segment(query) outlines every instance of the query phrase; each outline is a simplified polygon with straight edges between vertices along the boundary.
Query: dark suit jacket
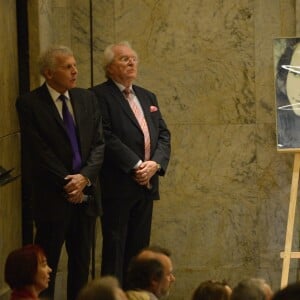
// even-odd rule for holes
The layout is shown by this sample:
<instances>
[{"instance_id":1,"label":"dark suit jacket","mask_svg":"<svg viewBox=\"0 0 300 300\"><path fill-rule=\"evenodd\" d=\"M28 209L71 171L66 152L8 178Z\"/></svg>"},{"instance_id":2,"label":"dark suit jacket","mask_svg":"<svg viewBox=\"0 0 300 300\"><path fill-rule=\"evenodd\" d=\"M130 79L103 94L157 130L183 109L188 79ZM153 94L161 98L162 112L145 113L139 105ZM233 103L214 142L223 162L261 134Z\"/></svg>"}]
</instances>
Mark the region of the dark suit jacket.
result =
<instances>
[{"instance_id":1,"label":"dark suit jacket","mask_svg":"<svg viewBox=\"0 0 300 300\"><path fill-rule=\"evenodd\" d=\"M127 101L122 93L111 79L90 89L96 94L100 105L101 111L103 118L103 125L106 147L104 160L100 178L102 190L104 197L116 197L120 196L129 197L147 189L139 185L133 180L131 173L134 166L140 160L144 161L144 139L142 131ZM148 198L154 200L159 198L158 179L158 175L164 175L170 158L170 134L160 112L157 100L155 95L149 91L133 84L133 89L141 104L149 130L151 142L151 160L155 161L161 165L160 173L153 176L151 180L152 189L147 191Z\"/></svg>"},{"instance_id":2,"label":"dark suit jacket","mask_svg":"<svg viewBox=\"0 0 300 300\"><path fill-rule=\"evenodd\" d=\"M18 98L16 104L19 115L21 134L25 147L25 151L29 151L30 161L30 176L29 180L32 190L32 194L34 213L35 220L58 220L64 218L70 206L75 204L69 203L65 198L63 187L66 183L64 179L68 174L72 174L72 151L70 142L62 120L45 84L29 93ZM101 118L97 101L93 93L84 89L75 88L69 91L76 121L82 160L83 164L80 173L90 179L93 184L91 188L87 188L85 193L92 194L92 200L87 204L81 204L86 206L87 213L97 215L101 213L101 204L99 184L97 184L99 171L103 160L104 150L104 145Z\"/></svg>"}]
</instances>

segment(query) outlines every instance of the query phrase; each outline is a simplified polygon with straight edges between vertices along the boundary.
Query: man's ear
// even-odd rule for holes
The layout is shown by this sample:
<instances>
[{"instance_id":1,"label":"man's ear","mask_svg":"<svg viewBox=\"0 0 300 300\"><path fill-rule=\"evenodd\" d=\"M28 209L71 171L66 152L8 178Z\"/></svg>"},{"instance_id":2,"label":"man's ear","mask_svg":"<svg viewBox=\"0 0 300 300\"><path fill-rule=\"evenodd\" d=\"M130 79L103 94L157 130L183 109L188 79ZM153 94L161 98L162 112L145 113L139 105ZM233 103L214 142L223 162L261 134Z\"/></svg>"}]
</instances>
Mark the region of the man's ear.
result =
<instances>
[{"instance_id":1,"label":"man's ear","mask_svg":"<svg viewBox=\"0 0 300 300\"><path fill-rule=\"evenodd\" d=\"M157 290L159 286L159 282L157 280L153 279L152 278L150 282L151 286L150 287L152 292L156 291Z\"/></svg>"},{"instance_id":2,"label":"man's ear","mask_svg":"<svg viewBox=\"0 0 300 300\"><path fill-rule=\"evenodd\" d=\"M44 71L44 75L46 79L52 79L53 75L53 71L49 69L47 69Z\"/></svg>"}]
</instances>

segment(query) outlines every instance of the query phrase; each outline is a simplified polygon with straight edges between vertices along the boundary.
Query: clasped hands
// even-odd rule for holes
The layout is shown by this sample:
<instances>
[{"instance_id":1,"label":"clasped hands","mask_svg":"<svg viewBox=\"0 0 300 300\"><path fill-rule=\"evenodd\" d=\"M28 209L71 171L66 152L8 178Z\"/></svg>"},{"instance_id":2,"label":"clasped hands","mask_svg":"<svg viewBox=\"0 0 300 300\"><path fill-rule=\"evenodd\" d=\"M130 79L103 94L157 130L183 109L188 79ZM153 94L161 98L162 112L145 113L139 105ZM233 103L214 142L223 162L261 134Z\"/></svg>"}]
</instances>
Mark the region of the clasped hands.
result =
<instances>
[{"instance_id":1,"label":"clasped hands","mask_svg":"<svg viewBox=\"0 0 300 300\"><path fill-rule=\"evenodd\" d=\"M133 177L134 179L138 184L148 186L146 187L151 188L150 185L150 180L153 175L157 172L157 163L154 161L145 161L140 164L138 168L134 170Z\"/></svg>"},{"instance_id":2,"label":"clasped hands","mask_svg":"<svg viewBox=\"0 0 300 300\"><path fill-rule=\"evenodd\" d=\"M67 196L67 200L72 203L82 203L84 198L83 190L86 186L88 183L88 179L81 174L75 174L73 175L69 175L65 177L65 180L68 180L68 183L64 186L64 190Z\"/></svg>"}]
</instances>

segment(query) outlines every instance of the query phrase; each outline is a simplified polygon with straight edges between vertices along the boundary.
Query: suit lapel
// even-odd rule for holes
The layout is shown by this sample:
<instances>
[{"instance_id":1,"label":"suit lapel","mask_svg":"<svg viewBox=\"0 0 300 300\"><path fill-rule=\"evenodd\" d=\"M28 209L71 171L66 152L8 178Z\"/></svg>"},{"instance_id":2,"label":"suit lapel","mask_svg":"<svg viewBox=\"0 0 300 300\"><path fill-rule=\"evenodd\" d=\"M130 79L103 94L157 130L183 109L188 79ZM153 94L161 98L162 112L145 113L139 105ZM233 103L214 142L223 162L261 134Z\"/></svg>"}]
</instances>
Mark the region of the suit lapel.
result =
<instances>
[{"instance_id":1,"label":"suit lapel","mask_svg":"<svg viewBox=\"0 0 300 300\"><path fill-rule=\"evenodd\" d=\"M84 102L85 101L81 101L82 99L81 100L82 95L80 95L78 90L69 90L69 94L70 94L74 117L76 123L76 127L78 138L78 140L81 147L82 145L81 146L82 141L82 137L85 135L83 134L84 128L84 121L82 117L85 114L81 113L85 111Z\"/></svg>"},{"instance_id":2,"label":"suit lapel","mask_svg":"<svg viewBox=\"0 0 300 300\"><path fill-rule=\"evenodd\" d=\"M39 92L39 96L40 100L43 104L42 105L46 106L48 109L50 113L54 118L55 121L66 133L63 121L56 107L50 94L46 85L47 84L43 84L40 88Z\"/></svg>"},{"instance_id":3,"label":"suit lapel","mask_svg":"<svg viewBox=\"0 0 300 300\"><path fill-rule=\"evenodd\" d=\"M112 80L108 80L108 83L115 101L119 103L124 111L128 117L135 125L140 131L142 135L143 134L142 130L130 106L128 102L121 91L119 89ZM147 123L150 137L151 144L151 148L152 150L154 132L155 132L150 114L150 109L149 111L150 104L148 100L147 101L148 98L137 86L133 85L133 89L138 99L143 110L144 115Z\"/></svg>"},{"instance_id":4,"label":"suit lapel","mask_svg":"<svg viewBox=\"0 0 300 300\"><path fill-rule=\"evenodd\" d=\"M115 101L121 106L125 113L132 122L140 129L139 123L138 122L128 102L123 94L113 81L109 81L110 83L110 87Z\"/></svg>"},{"instance_id":5,"label":"suit lapel","mask_svg":"<svg viewBox=\"0 0 300 300\"><path fill-rule=\"evenodd\" d=\"M147 96L137 88L138 87L133 86L134 91L140 103L143 110L144 116L146 120L146 124L147 123L150 136L150 141L153 134L153 129L152 122L150 114L150 104L149 104ZM152 143L151 144L152 146Z\"/></svg>"},{"instance_id":6,"label":"suit lapel","mask_svg":"<svg viewBox=\"0 0 300 300\"><path fill-rule=\"evenodd\" d=\"M148 101L149 97L147 94L146 94L140 89L137 86L133 85L133 89L138 99L143 110L144 115L147 123L150 136L151 148L151 153L152 153L154 142L153 143L153 138L155 135L155 128L153 125L152 119L150 114L150 107L151 103ZM129 104L122 93L112 80L108 79L108 84L110 88L115 101L119 103L124 111L128 117L139 129L141 133L142 134L143 134L142 130Z\"/></svg>"}]
</instances>

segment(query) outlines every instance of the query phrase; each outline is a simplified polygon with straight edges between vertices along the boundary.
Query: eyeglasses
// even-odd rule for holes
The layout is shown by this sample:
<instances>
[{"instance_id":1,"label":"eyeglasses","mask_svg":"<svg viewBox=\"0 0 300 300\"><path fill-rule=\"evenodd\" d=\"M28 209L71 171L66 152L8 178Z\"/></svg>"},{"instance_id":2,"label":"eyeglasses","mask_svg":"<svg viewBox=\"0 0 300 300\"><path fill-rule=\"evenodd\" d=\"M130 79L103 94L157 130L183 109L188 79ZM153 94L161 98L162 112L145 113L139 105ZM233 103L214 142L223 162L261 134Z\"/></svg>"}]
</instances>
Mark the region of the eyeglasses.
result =
<instances>
[{"instance_id":1,"label":"eyeglasses","mask_svg":"<svg viewBox=\"0 0 300 300\"><path fill-rule=\"evenodd\" d=\"M127 63L131 60L132 62L137 63L138 61L137 57L135 56L123 56L118 59L122 62Z\"/></svg>"}]
</instances>

